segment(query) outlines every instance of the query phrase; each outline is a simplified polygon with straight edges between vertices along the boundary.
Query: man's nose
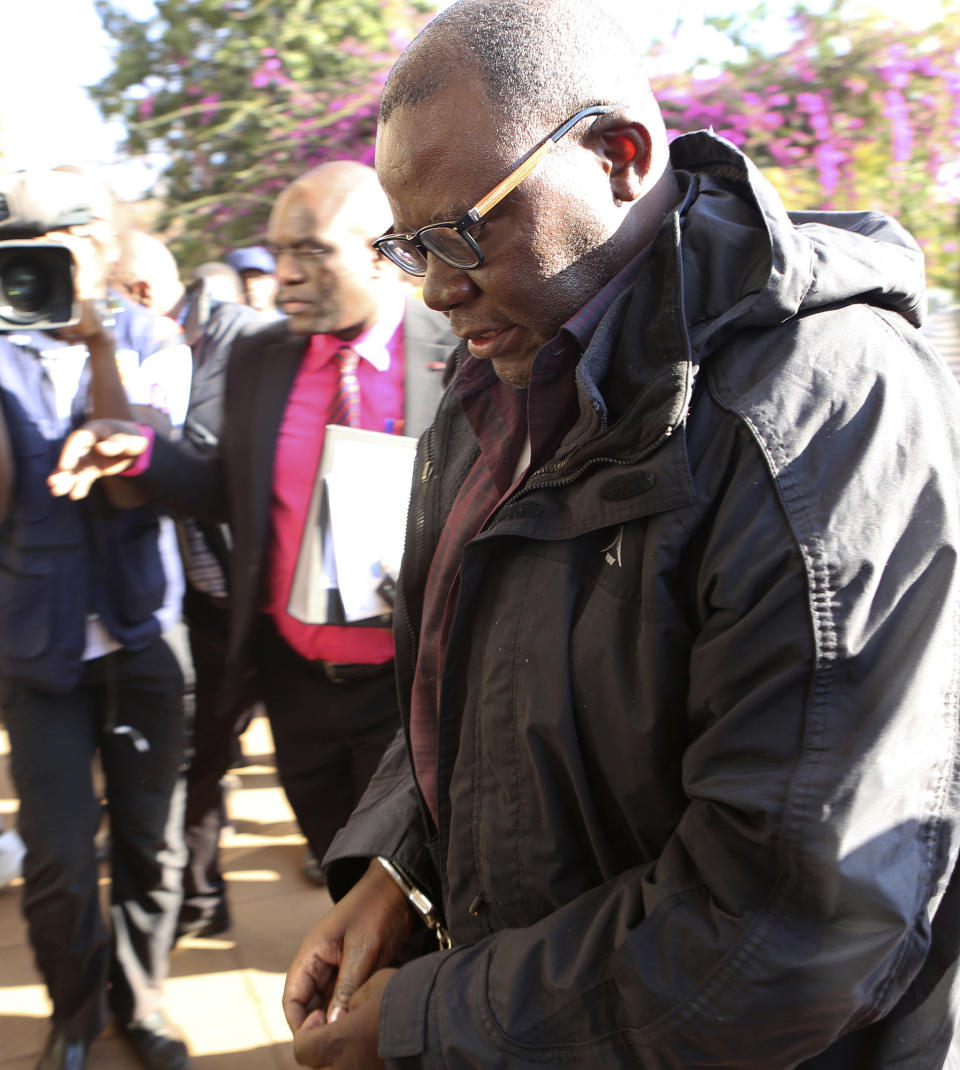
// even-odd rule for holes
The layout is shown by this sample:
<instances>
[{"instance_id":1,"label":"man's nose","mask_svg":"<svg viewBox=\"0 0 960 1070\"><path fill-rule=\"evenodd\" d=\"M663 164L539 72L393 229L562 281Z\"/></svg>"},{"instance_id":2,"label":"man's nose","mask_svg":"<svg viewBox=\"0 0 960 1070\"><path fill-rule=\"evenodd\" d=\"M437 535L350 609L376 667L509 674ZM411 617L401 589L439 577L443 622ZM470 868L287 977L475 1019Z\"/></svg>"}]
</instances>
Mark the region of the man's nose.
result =
<instances>
[{"instance_id":1,"label":"man's nose","mask_svg":"<svg viewBox=\"0 0 960 1070\"><path fill-rule=\"evenodd\" d=\"M423 278L423 299L426 305L435 311L446 312L472 299L479 291L470 271L447 265L432 253L427 253L427 272Z\"/></svg>"},{"instance_id":2,"label":"man's nose","mask_svg":"<svg viewBox=\"0 0 960 1070\"><path fill-rule=\"evenodd\" d=\"M282 282L301 281L303 277L303 266L299 258L291 252L286 250L278 250L275 259L275 274L277 279Z\"/></svg>"}]
</instances>

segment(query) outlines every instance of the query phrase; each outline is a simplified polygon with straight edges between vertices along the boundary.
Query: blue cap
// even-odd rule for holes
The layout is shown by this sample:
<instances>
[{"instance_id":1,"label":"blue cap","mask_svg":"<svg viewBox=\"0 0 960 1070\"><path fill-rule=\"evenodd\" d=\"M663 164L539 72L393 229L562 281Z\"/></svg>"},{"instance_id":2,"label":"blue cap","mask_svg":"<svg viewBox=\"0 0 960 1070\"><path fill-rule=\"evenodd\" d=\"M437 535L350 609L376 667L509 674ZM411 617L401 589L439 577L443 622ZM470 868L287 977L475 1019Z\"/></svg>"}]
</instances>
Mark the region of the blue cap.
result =
<instances>
[{"instance_id":1,"label":"blue cap","mask_svg":"<svg viewBox=\"0 0 960 1070\"><path fill-rule=\"evenodd\" d=\"M235 249L226 254L225 261L235 270L240 273L251 270L271 274L275 273L275 261L267 249L262 246L254 246L243 248Z\"/></svg>"}]
</instances>

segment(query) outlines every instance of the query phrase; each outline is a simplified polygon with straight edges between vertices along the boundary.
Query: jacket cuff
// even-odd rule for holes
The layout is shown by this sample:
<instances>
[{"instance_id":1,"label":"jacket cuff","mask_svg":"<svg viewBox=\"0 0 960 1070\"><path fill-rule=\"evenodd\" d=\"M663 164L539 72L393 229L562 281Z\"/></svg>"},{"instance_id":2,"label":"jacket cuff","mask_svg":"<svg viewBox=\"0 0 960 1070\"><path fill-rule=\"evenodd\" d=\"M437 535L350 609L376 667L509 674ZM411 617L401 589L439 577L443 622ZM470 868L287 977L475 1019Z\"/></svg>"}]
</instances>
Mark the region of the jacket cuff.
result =
<instances>
[{"instance_id":1,"label":"jacket cuff","mask_svg":"<svg viewBox=\"0 0 960 1070\"><path fill-rule=\"evenodd\" d=\"M339 900L364 873L371 858L383 855L395 863L414 884L423 889L435 903L439 902L439 878L426 840L423 819L402 733L398 731L397 736L385 751L378 770L347 823L336 835L323 860L330 893L335 901Z\"/></svg>"},{"instance_id":2,"label":"jacket cuff","mask_svg":"<svg viewBox=\"0 0 960 1070\"><path fill-rule=\"evenodd\" d=\"M428 954L405 965L391 978L382 997L379 1020L378 1054L392 1069L411 1065L404 1060L419 1056L428 1050L428 1018L431 1012L430 999L438 973L444 961L456 952L447 951Z\"/></svg>"},{"instance_id":3,"label":"jacket cuff","mask_svg":"<svg viewBox=\"0 0 960 1070\"><path fill-rule=\"evenodd\" d=\"M148 441L148 445L144 450L130 466L119 474L126 477L132 477L140 475L148 469L151 463L155 438L155 430L147 424L137 424L140 432Z\"/></svg>"}]
</instances>

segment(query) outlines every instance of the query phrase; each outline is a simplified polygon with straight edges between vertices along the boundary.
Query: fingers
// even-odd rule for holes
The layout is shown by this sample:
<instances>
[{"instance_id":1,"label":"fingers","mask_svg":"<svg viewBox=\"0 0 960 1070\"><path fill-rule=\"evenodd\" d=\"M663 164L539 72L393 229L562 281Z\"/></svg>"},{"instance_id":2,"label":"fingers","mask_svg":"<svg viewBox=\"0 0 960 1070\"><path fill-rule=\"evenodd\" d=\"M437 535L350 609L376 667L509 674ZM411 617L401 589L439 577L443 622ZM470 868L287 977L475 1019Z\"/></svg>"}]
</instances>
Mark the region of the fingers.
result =
<instances>
[{"instance_id":1,"label":"fingers","mask_svg":"<svg viewBox=\"0 0 960 1070\"><path fill-rule=\"evenodd\" d=\"M92 448L96 441L96 437L93 431L82 427L68 436L61 451L58 466L58 470L73 471L78 467L80 461Z\"/></svg>"},{"instance_id":2,"label":"fingers","mask_svg":"<svg viewBox=\"0 0 960 1070\"><path fill-rule=\"evenodd\" d=\"M291 1033L295 1033L310 1019L314 1020L312 1024L323 1024L326 1020L322 999L313 976L305 970L298 969L296 963L287 975L282 1000L282 1006L286 1021Z\"/></svg>"},{"instance_id":3,"label":"fingers","mask_svg":"<svg viewBox=\"0 0 960 1070\"><path fill-rule=\"evenodd\" d=\"M343 956L327 1011L327 1017L330 1022L335 1022L346 1013L357 990L367 982L380 964L382 946L380 942L367 939L361 939L344 943Z\"/></svg>"},{"instance_id":4,"label":"fingers","mask_svg":"<svg viewBox=\"0 0 960 1070\"><path fill-rule=\"evenodd\" d=\"M101 432L96 424L74 431L65 441L56 469L48 478L48 486L54 496L68 496L75 501L87 496L93 483L101 477L119 474L130 466L136 457L140 456L149 445L148 438L138 433L119 431L100 438Z\"/></svg>"},{"instance_id":5,"label":"fingers","mask_svg":"<svg viewBox=\"0 0 960 1070\"><path fill-rule=\"evenodd\" d=\"M80 500L86 497L93 484L100 476L100 470L88 466L69 477L63 476L64 481L69 478L69 482L62 482L55 485L50 484L50 489L55 496L63 496L67 493L72 500Z\"/></svg>"},{"instance_id":6,"label":"fingers","mask_svg":"<svg viewBox=\"0 0 960 1070\"><path fill-rule=\"evenodd\" d=\"M313 1013L320 1013L326 1021L324 1011L339 959L339 943L331 939L322 925L316 927L305 939L287 975L282 996L282 1006L288 1026L294 1034Z\"/></svg>"},{"instance_id":7,"label":"fingers","mask_svg":"<svg viewBox=\"0 0 960 1070\"><path fill-rule=\"evenodd\" d=\"M336 1024L327 1024L321 1011L309 1016L294 1034L294 1055L298 1064L309 1067L360 1070L378 1070L384 1066L377 1056L377 1048L380 1001L383 985L377 985L369 999L346 1015Z\"/></svg>"},{"instance_id":8,"label":"fingers","mask_svg":"<svg viewBox=\"0 0 960 1070\"><path fill-rule=\"evenodd\" d=\"M124 433L117 433L97 443L95 447L96 451L106 457L123 456L131 461L145 451L149 441L144 435Z\"/></svg>"}]
</instances>

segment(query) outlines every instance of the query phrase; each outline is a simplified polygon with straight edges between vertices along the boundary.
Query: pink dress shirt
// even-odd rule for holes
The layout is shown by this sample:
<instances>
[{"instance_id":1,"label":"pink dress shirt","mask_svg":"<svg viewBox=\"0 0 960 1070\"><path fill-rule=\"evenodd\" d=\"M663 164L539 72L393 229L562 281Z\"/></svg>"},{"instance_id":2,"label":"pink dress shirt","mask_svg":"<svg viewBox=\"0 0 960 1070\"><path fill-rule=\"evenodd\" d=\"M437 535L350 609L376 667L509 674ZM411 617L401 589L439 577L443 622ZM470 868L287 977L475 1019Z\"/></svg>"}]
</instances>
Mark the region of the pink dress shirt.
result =
<instances>
[{"instance_id":1,"label":"pink dress shirt","mask_svg":"<svg viewBox=\"0 0 960 1070\"><path fill-rule=\"evenodd\" d=\"M277 631L296 652L308 659L343 664L382 664L395 655L391 628L304 624L286 613L302 533L325 436L325 417L337 386L339 372L335 354L344 343L333 335L314 335L306 349L284 412L275 452L270 517L270 530L264 610L272 616ZM398 434L403 432L404 394L403 301L401 297L384 309L375 324L349 345L361 356L357 371L360 394L360 426L365 429Z\"/></svg>"}]
</instances>

